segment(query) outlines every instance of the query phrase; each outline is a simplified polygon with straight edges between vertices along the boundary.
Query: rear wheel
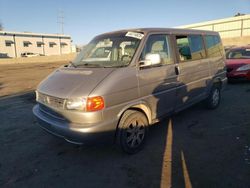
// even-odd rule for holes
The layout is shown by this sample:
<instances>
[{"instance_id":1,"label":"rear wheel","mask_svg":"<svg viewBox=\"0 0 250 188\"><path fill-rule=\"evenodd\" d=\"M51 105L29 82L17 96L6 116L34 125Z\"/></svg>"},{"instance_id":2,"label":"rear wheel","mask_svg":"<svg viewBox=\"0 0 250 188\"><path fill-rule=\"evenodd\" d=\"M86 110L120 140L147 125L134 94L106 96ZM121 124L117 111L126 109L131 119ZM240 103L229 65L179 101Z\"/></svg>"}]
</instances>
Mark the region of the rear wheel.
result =
<instances>
[{"instance_id":1,"label":"rear wheel","mask_svg":"<svg viewBox=\"0 0 250 188\"><path fill-rule=\"evenodd\" d=\"M144 146L147 134L148 125L148 121L145 115L141 112L133 110L127 110L123 115L119 123L117 133L117 143L120 148L125 152L131 154L133 154L141 150Z\"/></svg>"},{"instance_id":2,"label":"rear wheel","mask_svg":"<svg viewBox=\"0 0 250 188\"><path fill-rule=\"evenodd\" d=\"M221 97L221 91L219 87L215 85L212 88L208 97L206 100L206 105L208 109L214 109L218 107L220 103Z\"/></svg>"}]
</instances>

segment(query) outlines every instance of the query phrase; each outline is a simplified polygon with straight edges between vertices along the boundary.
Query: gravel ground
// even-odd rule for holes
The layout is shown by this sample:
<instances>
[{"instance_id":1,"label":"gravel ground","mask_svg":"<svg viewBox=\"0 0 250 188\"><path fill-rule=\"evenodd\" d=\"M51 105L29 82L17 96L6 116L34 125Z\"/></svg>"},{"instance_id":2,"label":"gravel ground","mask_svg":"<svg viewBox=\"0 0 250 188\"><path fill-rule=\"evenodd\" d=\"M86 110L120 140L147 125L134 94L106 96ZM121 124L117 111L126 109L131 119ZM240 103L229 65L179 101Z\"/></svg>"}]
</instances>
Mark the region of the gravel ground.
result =
<instances>
[{"instance_id":1,"label":"gravel ground","mask_svg":"<svg viewBox=\"0 0 250 188\"><path fill-rule=\"evenodd\" d=\"M56 68L62 65L67 64L67 62L55 62L53 63L27 63L5 64L0 64L0 97L2 96L6 96L15 94L19 94L23 92L33 91L42 79L43 79Z\"/></svg>"},{"instance_id":2,"label":"gravel ground","mask_svg":"<svg viewBox=\"0 0 250 188\"><path fill-rule=\"evenodd\" d=\"M196 105L184 111L165 120L150 128L150 135L144 150L135 155L127 155L116 150L112 145L80 146L72 145L45 132L40 128L32 114L32 108L35 103L33 90L38 82L56 67L60 64L26 65L26 70L11 65L7 71L1 64L0 87L0 138L0 187L142 187L191 187L250 187L250 100L250 83L240 83L229 85L223 93L221 104L217 110L206 110L202 103Z\"/></svg>"}]
</instances>

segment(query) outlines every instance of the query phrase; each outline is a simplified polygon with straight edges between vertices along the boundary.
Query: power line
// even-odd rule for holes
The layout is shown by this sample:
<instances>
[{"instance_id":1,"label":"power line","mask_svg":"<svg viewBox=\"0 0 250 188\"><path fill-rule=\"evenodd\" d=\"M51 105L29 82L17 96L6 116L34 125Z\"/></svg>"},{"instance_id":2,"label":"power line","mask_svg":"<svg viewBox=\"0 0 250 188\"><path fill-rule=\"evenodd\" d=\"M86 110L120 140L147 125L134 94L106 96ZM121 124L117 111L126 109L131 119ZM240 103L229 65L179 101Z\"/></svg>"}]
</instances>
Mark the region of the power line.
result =
<instances>
[{"instance_id":1,"label":"power line","mask_svg":"<svg viewBox=\"0 0 250 188\"><path fill-rule=\"evenodd\" d=\"M61 34L64 34L64 13L61 9L58 14L57 21L57 22L61 27Z\"/></svg>"}]
</instances>

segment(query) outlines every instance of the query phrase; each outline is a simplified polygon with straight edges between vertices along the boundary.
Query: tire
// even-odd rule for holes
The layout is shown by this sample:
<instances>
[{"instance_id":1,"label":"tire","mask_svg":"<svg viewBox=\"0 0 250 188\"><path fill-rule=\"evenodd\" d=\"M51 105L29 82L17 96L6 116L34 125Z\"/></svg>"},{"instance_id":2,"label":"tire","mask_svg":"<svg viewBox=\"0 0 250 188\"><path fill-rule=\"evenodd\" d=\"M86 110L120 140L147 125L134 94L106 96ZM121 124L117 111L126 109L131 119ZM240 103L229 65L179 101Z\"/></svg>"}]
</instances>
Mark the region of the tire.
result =
<instances>
[{"instance_id":1,"label":"tire","mask_svg":"<svg viewBox=\"0 0 250 188\"><path fill-rule=\"evenodd\" d=\"M145 115L142 113L138 111L132 110L127 110L122 116L118 125L117 135L116 139L118 147L123 151L129 154L134 154L141 150L145 144L146 139L148 130L148 121Z\"/></svg>"},{"instance_id":2,"label":"tire","mask_svg":"<svg viewBox=\"0 0 250 188\"><path fill-rule=\"evenodd\" d=\"M219 87L215 85L211 88L211 90L207 99L206 100L206 105L208 109L215 109L219 106L221 99L221 91Z\"/></svg>"}]
</instances>

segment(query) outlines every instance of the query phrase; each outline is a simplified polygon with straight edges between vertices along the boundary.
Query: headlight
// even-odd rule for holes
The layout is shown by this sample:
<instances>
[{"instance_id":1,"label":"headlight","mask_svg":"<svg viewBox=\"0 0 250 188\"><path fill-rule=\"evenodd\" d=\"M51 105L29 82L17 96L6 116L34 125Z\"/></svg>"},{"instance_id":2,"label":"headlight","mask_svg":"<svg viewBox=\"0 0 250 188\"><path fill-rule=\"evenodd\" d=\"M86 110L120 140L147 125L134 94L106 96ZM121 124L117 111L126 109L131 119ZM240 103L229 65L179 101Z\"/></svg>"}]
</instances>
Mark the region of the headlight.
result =
<instances>
[{"instance_id":1,"label":"headlight","mask_svg":"<svg viewBox=\"0 0 250 188\"><path fill-rule=\"evenodd\" d=\"M66 104L66 108L70 110L79 110L84 111L86 107L86 99L84 98L76 98L72 99L67 99Z\"/></svg>"},{"instance_id":2,"label":"headlight","mask_svg":"<svg viewBox=\"0 0 250 188\"><path fill-rule=\"evenodd\" d=\"M247 65L244 65L238 68L236 71L243 71L250 70L250 64L245 64Z\"/></svg>"},{"instance_id":3,"label":"headlight","mask_svg":"<svg viewBox=\"0 0 250 188\"><path fill-rule=\"evenodd\" d=\"M84 98L78 97L80 98L67 99L66 104L66 108L69 110L78 110L88 112L92 112L96 111L103 110L105 106L103 97L99 96L97 96L93 97Z\"/></svg>"}]
</instances>

